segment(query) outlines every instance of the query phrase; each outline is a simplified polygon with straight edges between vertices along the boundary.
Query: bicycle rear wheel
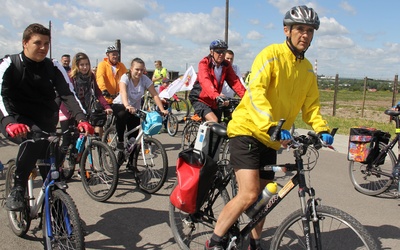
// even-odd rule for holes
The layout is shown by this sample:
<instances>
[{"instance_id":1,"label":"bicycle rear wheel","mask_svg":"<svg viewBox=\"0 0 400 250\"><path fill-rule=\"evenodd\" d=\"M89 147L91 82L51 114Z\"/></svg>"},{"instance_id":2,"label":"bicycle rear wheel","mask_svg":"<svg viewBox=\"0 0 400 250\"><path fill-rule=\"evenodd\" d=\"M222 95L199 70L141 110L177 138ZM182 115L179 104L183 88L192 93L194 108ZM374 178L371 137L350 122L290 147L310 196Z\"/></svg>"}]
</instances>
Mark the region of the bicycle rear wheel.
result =
<instances>
[{"instance_id":1,"label":"bicycle rear wheel","mask_svg":"<svg viewBox=\"0 0 400 250\"><path fill-rule=\"evenodd\" d=\"M84 236L82 225L76 205L70 196L62 190L55 190L51 192L51 196L49 201L47 201L50 207L50 214L43 213L43 223L42 227L45 249L85 249ZM48 221L50 224L51 228L46 227ZM50 231L52 235L50 238Z\"/></svg>"},{"instance_id":2,"label":"bicycle rear wheel","mask_svg":"<svg viewBox=\"0 0 400 250\"><path fill-rule=\"evenodd\" d=\"M189 214L178 209L170 203L169 206L169 220L171 229L175 240L181 249L187 250L204 249L205 243L211 237L218 217L224 206L230 199L226 188L220 191L214 188L214 192L209 197L198 212L194 214ZM174 187L178 184L176 180Z\"/></svg>"},{"instance_id":3,"label":"bicycle rear wheel","mask_svg":"<svg viewBox=\"0 0 400 250\"><path fill-rule=\"evenodd\" d=\"M354 218L348 214L336 208L325 206L317 206L317 215L319 219L317 223L320 229L320 238L322 246L322 249L343 249L344 247L347 249L356 249L360 250L365 249L373 250L378 249L376 242L366 229ZM288 216L280 225L276 231L272 240L270 249L306 249L303 227L301 210L299 209ZM315 241L315 225L310 221L311 245L311 249L317 249Z\"/></svg>"},{"instance_id":4,"label":"bicycle rear wheel","mask_svg":"<svg viewBox=\"0 0 400 250\"><path fill-rule=\"evenodd\" d=\"M168 114L167 123L167 129L168 133L170 136L174 136L176 135L178 131L179 125L177 117L173 114Z\"/></svg>"},{"instance_id":5,"label":"bicycle rear wheel","mask_svg":"<svg viewBox=\"0 0 400 250\"><path fill-rule=\"evenodd\" d=\"M134 150L133 165L135 179L140 189L146 192L151 194L157 192L163 185L167 177L168 173L168 159L167 154L161 142L154 138L147 137L149 138L144 138L144 144L138 144L137 148Z\"/></svg>"},{"instance_id":6,"label":"bicycle rear wheel","mask_svg":"<svg viewBox=\"0 0 400 250\"><path fill-rule=\"evenodd\" d=\"M190 110L189 105L187 100L180 98L179 101L174 100L171 104L172 113L177 116L178 121L182 121L184 117L185 117L189 116Z\"/></svg>"},{"instance_id":7,"label":"bicycle rear wheel","mask_svg":"<svg viewBox=\"0 0 400 250\"><path fill-rule=\"evenodd\" d=\"M196 140L197 134L200 124L199 122L192 121L188 121L190 122L186 124L182 133L182 137L181 150L183 150L194 146Z\"/></svg>"},{"instance_id":8,"label":"bicycle rear wheel","mask_svg":"<svg viewBox=\"0 0 400 250\"><path fill-rule=\"evenodd\" d=\"M389 150L387 156L383 155L384 160L375 159L374 162L380 162L384 161L384 163L379 165L375 164L366 164L358 162L350 161L349 166L349 172L351 181L354 186L356 190L364 194L373 196L381 194L390 188L393 182L392 171L396 163L396 157L393 151ZM381 150L387 145L380 143L379 146Z\"/></svg>"},{"instance_id":9,"label":"bicycle rear wheel","mask_svg":"<svg viewBox=\"0 0 400 250\"><path fill-rule=\"evenodd\" d=\"M88 145L82 155L82 159L80 163L80 170L83 187L90 197L94 200L102 202L108 200L114 193L118 184L118 169L115 154L109 146L103 142L95 140L91 140L91 145Z\"/></svg>"},{"instance_id":10,"label":"bicycle rear wheel","mask_svg":"<svg viewBox=\"0 0 400 250\"><path fill-rule=\"evenodd\" d=\"M28 205L28 203L22 211L7 211L8 216L9 224L14 234L20 237L23 237L28 231L31 223L31 219L29 215ZM5 197L8 197L14 184L14 179L16 167L16 163L14 159L8 162L8 168L5 183Z\"/></svg>"}]
</instances>

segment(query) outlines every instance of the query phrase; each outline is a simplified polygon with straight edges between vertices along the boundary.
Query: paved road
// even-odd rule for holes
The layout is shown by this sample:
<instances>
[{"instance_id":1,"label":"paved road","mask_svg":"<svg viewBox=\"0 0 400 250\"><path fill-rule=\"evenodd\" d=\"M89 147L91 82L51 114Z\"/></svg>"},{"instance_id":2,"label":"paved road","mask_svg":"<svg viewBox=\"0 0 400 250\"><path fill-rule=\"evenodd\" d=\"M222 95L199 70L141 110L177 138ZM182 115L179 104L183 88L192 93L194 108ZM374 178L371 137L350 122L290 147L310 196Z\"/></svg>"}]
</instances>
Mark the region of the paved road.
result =
<instances>
[{"instance_id":1,"label":"paved road","mask_svg":"<svg viewBox=\"0 0 400 250\"><path fill-rule=\"evenodd\" d=\"M72 180L69 184L69 191L76 203L88 234L85 239L87 249L178 249L169 227L168 216L169 193L175 179L174 174L175 163L180 145L180 136L173 138L165 134L157 136L163 143L168 152L169 162L169 177L163 188L155 195L145 194L139 190L130 174L122 167L118 188L114 196L107 203L99 203L90 199L77 179ZM322 150L320 154L318 165L312 172L312 184L316 190L316 197L322 197L322 204L338 207L356 218L377 238L383 249L400 249L400 200L387 198L365 196L355 191L348 177L348 163L346 159L347 141L347 136L336 135L335 142L338 152ZM26 238L19 238L14 235L9 228L5 210L0 208L0 221L1 249L42 249L41 231L35 231L35 220ZM298 203L296 192L292 192L269 216L266 224L273 229L278 225L286 215L297 209ZM16 148L0 136L0 159L3 163L15 156ZM278 157L280 162L287 162L291 161L290 154L285 152ZM0 198L4 192L4 177L0 177Z\"/></svg>"}]
</instances>

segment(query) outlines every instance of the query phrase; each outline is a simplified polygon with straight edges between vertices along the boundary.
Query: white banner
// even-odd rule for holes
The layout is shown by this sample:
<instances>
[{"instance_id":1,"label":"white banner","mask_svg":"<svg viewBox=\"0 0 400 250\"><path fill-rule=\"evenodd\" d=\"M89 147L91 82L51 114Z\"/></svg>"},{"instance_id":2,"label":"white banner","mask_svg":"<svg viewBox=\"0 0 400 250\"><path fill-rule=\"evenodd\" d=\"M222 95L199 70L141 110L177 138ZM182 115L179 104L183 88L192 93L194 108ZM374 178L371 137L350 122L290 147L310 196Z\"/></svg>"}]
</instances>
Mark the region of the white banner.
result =
<instances>
[{"instance_id":1,"label":"white banner","mask_svg":"<svg viewBox=\"0 0 400 250\"><path fill-rule=\"evenodd\" d=\"M197 78L197 75L193 67L194 66L190 66L182 77L180 77L171 83L170 84L167 89L165 89L158 95L162 98L170 98L177 92L189 90L191 90Z\"/></svg>"}]
</instances>

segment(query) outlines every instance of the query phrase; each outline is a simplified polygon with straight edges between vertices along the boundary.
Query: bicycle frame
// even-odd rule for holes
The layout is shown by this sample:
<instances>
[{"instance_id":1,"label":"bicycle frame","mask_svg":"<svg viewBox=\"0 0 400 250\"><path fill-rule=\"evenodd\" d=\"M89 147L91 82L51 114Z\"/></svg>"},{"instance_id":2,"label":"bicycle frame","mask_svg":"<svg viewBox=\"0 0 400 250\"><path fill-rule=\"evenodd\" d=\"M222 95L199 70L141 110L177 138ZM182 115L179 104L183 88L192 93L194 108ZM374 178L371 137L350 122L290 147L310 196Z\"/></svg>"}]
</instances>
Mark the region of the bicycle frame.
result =
<instances>
[{"instance_id":1,"label":"bicycle frame","mask_svg":"<svg viewBox=\"0 0 400 250\"><path fill-rule=\"evenodd\" d=\"M310 226L306 224L310 221L313 222L315 230L315 240L317 249L321 249L320 231L318 222L319 220L316 215L316 207L317 203L315 197L315 190L311 187L307 187L307 185L304 173L304 165L302 156L306 154L308 147L297 143L293 150L293 154L295 159L295 163L291 163L268 165L263 168L268 169L272 167L278 167L285 168L291 172L295 171L296 173L284 186L277 194L273 195L265 207L256 213L241 231L236 230L236 222L229 230L233 236L228 244L227 249L231 249L236 246L237 242L242 242L259 223L263 219L294 189L299 186L298 196L299 196L303 220L302 219L303 226L303 230L307 249L311 249L311 239ZM232 176L231 174L227 174L218 180L216 186L224 189L229 183ZM310 220L310 214L308 213L310 208L313 216ZM306 192L309 197L308 203L306 200ZM215 202L212 199L211 202Z\"/></svg>"},{"instance_id":2,"label":"bicycle frame","mask_svg":"<svg viewBox=\"0 0 400 250\"><path fill-rule=\"evenodd\" d=\"M32 218L37 218L39 214L39 209L43 206L46 218L46 225L47 233L50 239L53 239L53 235L50 214L50 208L49 204L52 190L55 185L59 189L67 189L67 185L61 183L57 180L60 176L60 173L56 165L56 159L55 152L54 143L58 143L60 137L56 136L49 136L47 139L43 138L35 139L31 139L24 142L33 142L37 140L47 140L50 142L49 163L40 166L50 166L50 168L45 179L43 180L43 184L36 200L34 197L33 190L33 181L34 177L31 174L28 180L28 187L29 212L29 216ZM72 228L69 222L68 213L66 216L66 224L69 236L72 232Z\"/></svg>"}]
</instances>

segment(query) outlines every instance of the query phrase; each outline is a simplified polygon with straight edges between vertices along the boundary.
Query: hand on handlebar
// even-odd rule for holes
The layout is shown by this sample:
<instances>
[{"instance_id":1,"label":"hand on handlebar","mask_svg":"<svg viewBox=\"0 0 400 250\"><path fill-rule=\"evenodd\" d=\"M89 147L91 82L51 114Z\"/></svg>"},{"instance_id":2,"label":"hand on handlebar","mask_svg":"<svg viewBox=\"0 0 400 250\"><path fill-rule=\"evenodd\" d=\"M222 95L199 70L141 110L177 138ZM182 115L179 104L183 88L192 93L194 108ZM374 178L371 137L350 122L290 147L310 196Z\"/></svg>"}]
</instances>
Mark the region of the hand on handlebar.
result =
<instances>
[{"instance_id":1,"label":"hand on handlebar","mask_svg":"<svg viewBox=\"0 0 400 250\"><path fill-rule=\"evenodd\" d=\"M6 126L6 131L10 136L11 138L20 137L25 138L28 132L30 132L30 130L29 126L26 125L21 123L11 123Z\"/></svg>"},{"instance_id":2,"label":"hand on handlebar","mask_svg":"<svg viewBox=\"0 0 400 250\"><path fill-rule=\"evenodd\" d=\"M216 97L216 100L219 107L229 106L229 100L228 100L223 96L220 96Z\"/></svg>"},{"instance_id":3,"label":"hand on handlebar","mask_svg":"<svg viewBox=\"0 0 400 250\"><path fill-rule=\"evenodd\" d=\"M91 134L89 135L93 135L94 134L94 130L93 126L86 121L82 121L81 123L80 121L77 127L80 131L81 132L85 132L86 135Z\"/></svg>"},{"instance_id":4,"label":"hand on handlebar","mask_svg":"<svg viewBox=\"0 0 400 250\"><path fill-rule=\"evenodd\" d=\"M286 148L289 143L291 142L292 138L292 137L289 131L288 130L284 130L282 129L280 133L280 142L283 147Z\"/></svg>"},{"instance_id":5,"label":"hand on handlebar","mask_svg":"<svg viewBox=\"0 0 400 250\"><path fill-rule=\"evenodd\" d=\"M325 143L329 145L332 145L334 140L333 136L330 134L326 132L323 132L319 134L319 136L322 140Z\"/></svg>"}]
</instances>

